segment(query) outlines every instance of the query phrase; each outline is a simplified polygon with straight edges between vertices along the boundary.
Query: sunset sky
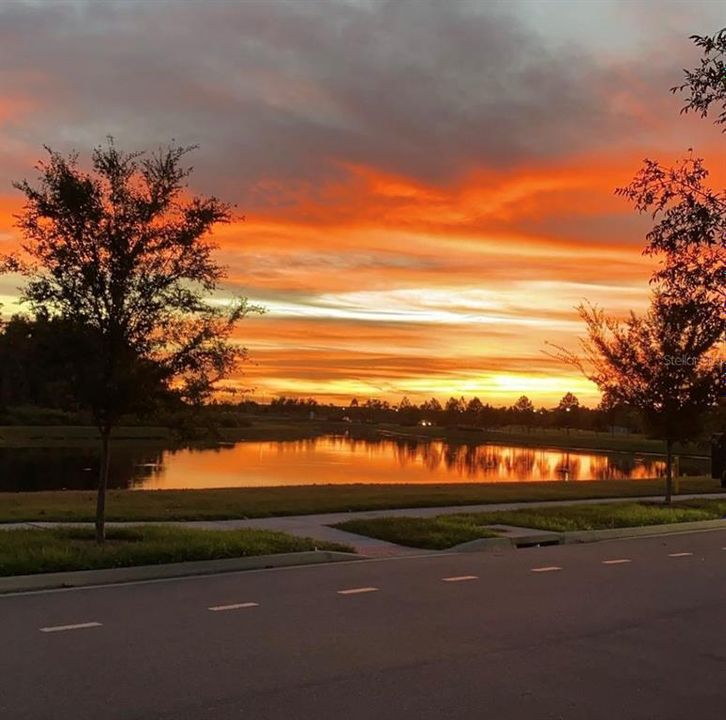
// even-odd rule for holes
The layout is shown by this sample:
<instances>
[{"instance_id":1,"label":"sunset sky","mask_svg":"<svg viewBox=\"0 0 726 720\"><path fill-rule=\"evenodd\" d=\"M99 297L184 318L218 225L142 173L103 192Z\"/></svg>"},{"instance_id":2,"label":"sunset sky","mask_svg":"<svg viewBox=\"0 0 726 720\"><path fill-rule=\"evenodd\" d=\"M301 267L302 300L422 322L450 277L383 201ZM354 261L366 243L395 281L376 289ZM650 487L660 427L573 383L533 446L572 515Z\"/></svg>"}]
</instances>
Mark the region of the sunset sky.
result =
<instances>
[{"instance_id":1,"label":"sunset sky","mask_svg":"<svg viewBox=\"0 0 726 720\"><path fill-rule=\"evenodd\" d=\"M371 0L34 2L0 1L0 253L17 244L12 215L21 205L11 180L29 177L44 145L86 153L110 134L125 149L153 148L170 140L197 145L191 188L235 203L241 219L217 233L222 259L230 268L228 288L268 307L267 315L246 320L238 333L253 358L236 382L258 400L294 394L346 402L352 397L423 400L458 395L509 405L522 393L547 406L569 390L591 405L598 401L594 387L544 354L546 340L574 348L583 328L573 308L585 297L617 313L645 305L652 262L640 256L649 219L637 216L612 190L628 182L645 156L671 162L692 147L714 169L724 164L724 137L709 122L678 114L683 100L667 91L699 57L687 36L715 32L726 24L725 2L588 2ZM2 277L0 292L5 314L13 312L18 278Z\"/></svg>"}]
</instances>

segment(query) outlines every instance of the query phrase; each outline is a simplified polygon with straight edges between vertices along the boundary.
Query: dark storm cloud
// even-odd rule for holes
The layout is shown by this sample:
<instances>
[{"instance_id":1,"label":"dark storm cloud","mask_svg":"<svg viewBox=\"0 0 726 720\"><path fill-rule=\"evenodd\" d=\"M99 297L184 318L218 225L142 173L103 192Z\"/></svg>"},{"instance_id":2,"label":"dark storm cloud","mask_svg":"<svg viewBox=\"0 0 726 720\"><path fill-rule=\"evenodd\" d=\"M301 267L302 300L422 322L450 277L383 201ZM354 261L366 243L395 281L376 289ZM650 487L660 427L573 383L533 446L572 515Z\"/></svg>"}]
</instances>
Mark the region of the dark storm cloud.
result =
<instances>
[{"instance_id":1,"label":"dark storm cloud","mask_svg":"<svg viewBox=\"0 0 726 720\"><path fill-rule=\"evenodd\" d=\"M541 160L611 140L631 126L629 111L605 109L611 78L580 50L551 50L514 15L492 5L404 0L385 2L278 1L260 2L159 2L11 3L0 7L0 76L7 97L26 97L40 104L40 110L7 124L2 133L30 152L41 143L84 148L111 132L126 146L155 144L171 139L202 144L202 179L243 192L241 199L258 203L280 202L279 192L251 194L250 185L260 180L285 183L286 192L340 176L342 163L361 163L431 182L443 181L473 166L502 167Z\"/></svg>"}]
</instances>

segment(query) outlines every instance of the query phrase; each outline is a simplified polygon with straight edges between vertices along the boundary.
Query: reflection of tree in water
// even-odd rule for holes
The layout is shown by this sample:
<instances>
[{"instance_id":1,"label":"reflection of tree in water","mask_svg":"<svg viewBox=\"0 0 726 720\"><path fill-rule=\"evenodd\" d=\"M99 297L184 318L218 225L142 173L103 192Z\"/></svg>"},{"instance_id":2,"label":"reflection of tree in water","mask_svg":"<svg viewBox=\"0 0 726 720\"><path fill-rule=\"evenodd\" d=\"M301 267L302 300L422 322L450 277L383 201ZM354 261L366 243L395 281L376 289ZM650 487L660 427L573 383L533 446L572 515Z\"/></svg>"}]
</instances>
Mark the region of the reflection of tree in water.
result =
<instances>
[{"instance_id":1,"label":"reflection of tree in water","mask_svg":"<svg viewBox=\"0 0 726 720\"><path fill-rule=\"evenodd\" d=\"M593 479L599 480L628 478L633 468L634 464L631 460L623 458L611 457L596 457L591 459L590 464L590 474Z\"/></svg>"},{"instance_id":2,"label":"reflection of tree in water","mask_svg":"<svg viewBox=\"0 0 726 720\"><path fill-rule=\"evenodd\" d=\"M354 457L361 454L394 457L401 470L418 465L433 473L444 466L448 472L462 478L492 481L501 480L580 480L633 479L658 477L663 475L664 461L653 458L646 459L626 453L600 455L524 447L507 447L488 445L451 444L441 441L423 441L407 438L359 438L340 435L277 443L281 453L291 450L313 452L322 441L325 446ZM693 475L701 473L703 469L696 460L682 465Z\"/></svg>"},{"instance_id":3,"label":"reflection of tree in water","mask_svg":"<svg viewBox=\"0 0 726 720\"><path fill-rule=\"evenodd\" d=\"M280 440L273 443L269 443L270 446L274 446L280 455L289 454L291 449L297 452L303 451L306 452L311 452L316 449L318 437L305 438L293 440ZM337 445L342 438L334 438L330 437L329 444Z\"/></svg>"},{"instance_id":4,"label":"reflection of tree in water","mask_svg":"<svg viewBox=\"0 0 726 720\"><path fill-rule=\"evenodd\" d=\"M548 457L545 453L539 452L537 454L537 458L535 462L535 466L537 473L537 479L546 479L550 477L550 463Z\"/></svg>"},{"instance_id":5,"label":"reflection of tree in water","mask_svg":"<svg viewBox=\"0 0 726 720\"><path fill-rule=\"evenodd\" d=\"M554 470L554 479L565 481L576 480L581 479L580 467L582 462L578 456L572 457L570 453L565 453L556 464ZM600 458L606 461L607 462L605 458Z\"/></svg>"},{"instance_id":6,"label":"reflection of tree in water","mask_svg":"<svg viewBox=\"0 0 726 720\"><path fill-rule=\"evenodd\" d=\"M532 479L533 471L536 461L536 454L534 450L527 448L517 449L507 455L505 461L506 468L509 475L516 475L524 479Z\"/></svg>"},{"instance_id":7,"label":"reflection of tree in water","mask_svg":"<svg viewBox=\"0 0 726 720\"><path fill-rule=\"evenodd\" d=\"M459 453L459 446L451 445L444 445L443 450L443 460L447 470L451 471L452 469L456 469L458 455Z\"/></svg>"},{"instance_id":8,"label":"reflection of tree in water","mask_svg":"<svg viewBox=\"0 0 726 720\"><path fill-rule=\"evenodd\" d=\"M486 446L479 446L474 448L475 452L472 454L470 463L467 467L469 476L481 475L488 479L499 475L500 469L505 461L505 459L500 449Z\"/></svg>"},{"instance_id":9,"label":"reflection of tree in water","mask_svg":"<svg viewBox=\"0 0 726 720\"><path fill-rule=\"evenodd\" d=\"M435 471L443 464L447 471L460 477L479 478L486 480L591 480L652 478L662 476L664 469L664 461L656 459L646 459L626 453L602 455L521 447L504 447L484 445L463 445L440 442L396 441L386 439L376 441L366 440L365 443L379 445L383 451L390 450L403 469L413 463L419 463L428 470ZM701 470L697 462L691 462L690 474L698 474Z\"/></svg>"},{"instance_id":10,"label":"reflection of tree in water","mask_svg":"<svg viewBox=\"0 0 726 720\"><path fill-rule=\"evenodd\" d=\"M398 445L399 453L405 457L407 461L412 462L417 462L419 455L419 444L415 442L408 442Z\"/></svg>"},{"instance_id":11,"label":"reflection of tree in water","mask_svg":"<svg viewBox=\"0 0 726 720\"><path fill-rule=\"evenodd\" d=\"M462 445L445 445L442 453L444 462L448 470L460 476L472 477L496 475L502 461L501 451L497 448L490 446Z\"/></svg>"},{"instance_id":12,"label":"reflection of tree in water","mask_svg":"<svg viewBox=\"0 0 726 720\"><path fill-rule=\"evenodd\" d=\"M645 459L638 456L627 454L619 454L602 458L598 457L593 465L593 479L640 479L660 477L664 477L665 471L665 461L652 458Z\"/></svg>"},{"instance_id":13,"label":"reflection of tree in water","mask_svg":"<svg viewBox=\"0 0 726 720\"><path fill-rule=\"evenodd\" d=\"M0 448L0 491L72 490L93 489L97 487L99 464L98 449L92 447ZM160 473L165 449L158 447L117 445L112 455L108 487L122 489L143 485L144 481Z\"/></svg>"},{"instance_id":14,"label":"reflection of tree in water","mask_svg":"<svg viewBox=\"0 0 726 720\"><path fill-rule=\"evenodd\" d=\"M442 460L441 443L433 441L427 442L422 442L415 440L398 440L385 439L381 440L365 440L367 444L376 446L383 451L381 454L391 453L396 460L399 466L403 469L419 463L433 473L440 465Z\"/></svg>"},{"instance_id":15,"label":"reflection of tree in water","mask_svg":"<svg viewBox=\"0 0 726 720\"><path fill-rule=\"evenodd\" d=\"M436 471L441 465L443 457L442 456L442 447L440 443L426 443L422 445L420 450L424 467L431 472Z\"/></svg>"},{"instance_id":16,"label":"reflection of tree in water","mask_svg":"<svg viewBox=\"0 0 726 720\"><path fill-rule=\"evenodd\" d=\"M159 477L163 471L165 454L175 454L175 450L156 449L146 454L133 465L133 473L130 485L137 487L144 485L147 480ZM114 477L112 472L109 480ZM122 486L111 485L111 487L120 487ZM112 459L112 471L113 469L113 457ZM128 483L122 487L128 487Z\"/></svg>"}]
</instances>

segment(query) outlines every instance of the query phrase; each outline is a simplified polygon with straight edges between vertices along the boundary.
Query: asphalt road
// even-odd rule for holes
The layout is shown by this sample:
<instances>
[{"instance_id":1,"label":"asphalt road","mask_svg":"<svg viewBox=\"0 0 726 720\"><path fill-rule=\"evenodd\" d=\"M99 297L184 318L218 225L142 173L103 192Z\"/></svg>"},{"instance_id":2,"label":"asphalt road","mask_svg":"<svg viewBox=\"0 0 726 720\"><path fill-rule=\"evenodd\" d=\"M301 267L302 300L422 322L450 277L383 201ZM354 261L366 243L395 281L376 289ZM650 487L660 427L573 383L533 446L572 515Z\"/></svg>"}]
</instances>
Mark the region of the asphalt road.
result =
<instances>
[{"instance_id":1,"label":"asphalt road","mask_svg":"<svg viewBox=\"0 0 726 720\"><path fill-rule=\"evenodd\" d=\"M103 720L370 719L631 720L722 719L726 716L726 531L715 531L598 544L371 561L0 597L0 717L4 720Z\"/></svg>"}]
</instances>

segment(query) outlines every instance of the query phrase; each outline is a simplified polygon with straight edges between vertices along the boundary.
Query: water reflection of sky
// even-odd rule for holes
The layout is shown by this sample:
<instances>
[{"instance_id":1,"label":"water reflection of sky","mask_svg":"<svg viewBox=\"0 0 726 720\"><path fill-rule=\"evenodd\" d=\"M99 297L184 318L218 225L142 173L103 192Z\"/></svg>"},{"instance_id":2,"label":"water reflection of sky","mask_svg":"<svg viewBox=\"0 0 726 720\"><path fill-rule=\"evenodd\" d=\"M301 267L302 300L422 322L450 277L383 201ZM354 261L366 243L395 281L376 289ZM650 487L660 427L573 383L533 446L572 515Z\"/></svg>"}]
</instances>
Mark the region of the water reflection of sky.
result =
<instances>
[{"instance_id":1,"label":"water reflection of sky","mask_svg":"<svg viewBox=\"0 0 726 720\"><path fill-rule=\"evenodd\" d=\"M214 450L185 449L165 452L162 461L150 472L137 476L134 486L141 488L188 488L317 484L371 483L383 484L481 482L501 482L626 479L641 479L662 476L665 464L660 458L622 453L606 454L494 445L452 445L439 441L421 443L390 440L358 440L341 437L323 437L296 441L274 442L247 442ZM694 467L694 474L705 472L704 467Z\"/></svg>"},{"instance_id":2,"label":"water reflection of sky","mask_svg":"<svg viewBox=\"0 0 726 720\"><path fill-rule=\"evenodd\" d=\"M368 483L377 484L550 481L566 480L637 479L661 476L665 467L661 458L624 453L602 454L498 445L450 445L444 442L405 442L392 439L366 440L343 437L322 437L295 441L264 441L244 442L231 446L173 449L143 446L118 445L112 451L110 486L116 488L155 488L164 489L321 484ZM91 448L0 448L0 490L91 489L96 485L98 462L96 450ZM709 462L683 458L680 465L682 473L689 475L706 474Z\"/></svg>"}]
</instances>

